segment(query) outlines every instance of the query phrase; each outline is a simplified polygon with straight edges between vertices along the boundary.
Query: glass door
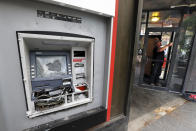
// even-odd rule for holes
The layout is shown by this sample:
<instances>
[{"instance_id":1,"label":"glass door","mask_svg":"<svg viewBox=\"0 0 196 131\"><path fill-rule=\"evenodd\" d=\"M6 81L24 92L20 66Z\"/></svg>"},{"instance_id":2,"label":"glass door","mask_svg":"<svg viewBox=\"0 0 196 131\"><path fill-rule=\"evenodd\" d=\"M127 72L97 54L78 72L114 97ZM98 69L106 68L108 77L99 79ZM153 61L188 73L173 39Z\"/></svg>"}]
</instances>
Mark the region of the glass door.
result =
<instances>
[{"instance_id":1,"label":"glass door","mask_svg":"<svg viewBox=\"0 0 196 131\"><path fill-rule=\"evenodd\" d=\"M172 46L165 49L162 53L163 54L161 59L157 59L155 55L157 54L154 52L156 45L156 41L158 38L161 42L161 47L163 47L171 42L174 42L174 39L176 34L177 28L148 28L146 31L145 36L143 52L141 64L141 68L139 80L139 84L144 86L148 88L151 88L161 90L168 90L167 85L168 76L170 72L168 71L170 70L173 47ZM156 83L154 83L154 77L156 74ZM157 64L159 69L154 69L157 68ZM153 79L153 83L152 81Z\"/></svg>"},{"instance_id":2,"label":"glass door","mask_svg":"<svg viewBox=\"0 0 196 131\"><path fill-rule=\"evenodd\" d=\"M196 23L196 13L195 9L185 9L187 10L172 11L159 11L161 19L157 22L153 22L151 18L152 18L148 11L145 18L149 18L143 22L142 21L142 26L140 38L138 44L138 52L136 62L135 79L135 83L140 86L147 88L170 91L179 93L183 92L196 92L196 84L195 80L196 74L195 70L196 66L196 52L195 54L196 47L195 43L196 43L195 37ZM153 56L154 42L155 38L161 39L162 47L170 42L174 43L172 47L165 49L164 54L164 58L161 62L163 63L159 72L159 79L160 85L151 85L151 80L153 68L154 60Z\"/></svg>"},{"instance_id":3,"label":"glass door","mask_svg":"<svg viewBox=\"0 0 196 131\"><path fill-rule=\"evenodd\" d=\"M195 46L196 42L195 38L196 24L196 11L189 11L189 12L184 14L183 19L180 30L179 39L180 37L179 42L176 53L175 63L173 68L173 72L170 78L171 78L169 84L168 82L168 87L169 85L171 91L184 92L196 92L195 72L196 66L195 54L196 48Z\"/></svg>"}]
</instances>

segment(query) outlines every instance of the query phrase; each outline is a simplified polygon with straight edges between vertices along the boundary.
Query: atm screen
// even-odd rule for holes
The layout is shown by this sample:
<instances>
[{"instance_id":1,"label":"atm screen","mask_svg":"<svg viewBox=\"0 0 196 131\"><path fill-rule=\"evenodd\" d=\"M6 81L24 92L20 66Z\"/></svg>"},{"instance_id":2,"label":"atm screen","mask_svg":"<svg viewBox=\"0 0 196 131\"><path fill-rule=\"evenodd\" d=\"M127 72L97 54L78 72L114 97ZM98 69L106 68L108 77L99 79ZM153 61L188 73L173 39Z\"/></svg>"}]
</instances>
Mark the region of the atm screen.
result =
<instances>
[{"instance_id":1,"label":"atm screen","mask_svg":"<svg viewBox=\"0 0 196 131\"><path fill-rule=\"evenodd\" d=\"M36 58L36 62L37 78L41 78L56 77L60 76L67 75L67 57L65 56L37 56Z\"/></svg>"},{"instance_id":2,"label":"atm screen","mask_svg":"<svg viewBox=\"0 0 196 131\"><path fill-rule=\"evenodd\" d=\"M74 57L85 57L85 51L74 51Z\"/></svg>"}]
</instances>

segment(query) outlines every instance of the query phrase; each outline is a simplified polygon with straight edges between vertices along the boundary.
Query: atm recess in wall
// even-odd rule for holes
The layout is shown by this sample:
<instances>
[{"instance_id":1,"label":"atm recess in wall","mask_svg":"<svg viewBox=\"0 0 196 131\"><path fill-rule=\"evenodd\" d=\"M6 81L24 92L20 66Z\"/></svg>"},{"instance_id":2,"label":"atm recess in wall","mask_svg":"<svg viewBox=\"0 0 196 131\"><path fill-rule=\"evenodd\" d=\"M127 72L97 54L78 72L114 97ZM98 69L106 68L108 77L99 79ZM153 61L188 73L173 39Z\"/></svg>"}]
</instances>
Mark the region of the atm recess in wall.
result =
<instances>
[{"instance_id":1,"label":"atm recess in wall","mask_svg":"<svg viewBox=\"0 0 196 131\"><path fill-rule=\"evenodd\" d=\"M92 100L93 78L93 53L94 39L90 38L71 37L65 36L57 36L40 34L18 33L20 54L23 72L24 82L28 108L27 116L34 117L45 114L64 109L72 107L91 102Z\"/></svg>"}]
</instances>

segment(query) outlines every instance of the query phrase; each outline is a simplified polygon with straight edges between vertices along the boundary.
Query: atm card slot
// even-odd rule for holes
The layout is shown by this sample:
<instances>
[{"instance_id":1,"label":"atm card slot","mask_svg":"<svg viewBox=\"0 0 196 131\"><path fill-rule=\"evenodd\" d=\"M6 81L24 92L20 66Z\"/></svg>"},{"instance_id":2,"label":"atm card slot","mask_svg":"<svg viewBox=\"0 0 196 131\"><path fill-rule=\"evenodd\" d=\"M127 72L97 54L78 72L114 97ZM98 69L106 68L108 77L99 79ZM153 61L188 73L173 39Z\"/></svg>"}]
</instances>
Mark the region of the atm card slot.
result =
<instances>
[{"instance_id":1,"label":"atm card slot","mask_svg":"<svg viewBox=\"0 0 196 131\"><path fill-rule=\"evenodd\" d=\"M84 64L82 63L77 63L73 66L76 67L84 67Z\"/></svg>"}]
</instances>

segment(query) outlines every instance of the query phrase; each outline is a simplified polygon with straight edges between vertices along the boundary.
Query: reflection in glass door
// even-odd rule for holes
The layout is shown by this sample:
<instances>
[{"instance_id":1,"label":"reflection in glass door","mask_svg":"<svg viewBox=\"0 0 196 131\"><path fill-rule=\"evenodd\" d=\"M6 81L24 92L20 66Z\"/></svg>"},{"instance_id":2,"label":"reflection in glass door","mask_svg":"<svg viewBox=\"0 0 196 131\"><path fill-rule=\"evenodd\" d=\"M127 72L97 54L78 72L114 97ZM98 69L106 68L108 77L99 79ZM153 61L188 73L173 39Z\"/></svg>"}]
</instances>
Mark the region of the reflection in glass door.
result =
<instances>
[{"instance_id":1,"label":"reflection in glass door","mask_svg":"<svg viewBox=\"0 0 196 131\"><path fill-rule=\"evenodd\" d=\"M184 14L183 21L181 27L179 38L179 43L177 49L177 53L175 61L175 63L173 71L171 78L171 80L169 84L171 90L179 92L181 92L184 82L189 61L190 55L191 55L191 51L193 43L194 35L195 35L196 23L196 12L194 12L190 14Z\"/></svg>"}]
</instances>

